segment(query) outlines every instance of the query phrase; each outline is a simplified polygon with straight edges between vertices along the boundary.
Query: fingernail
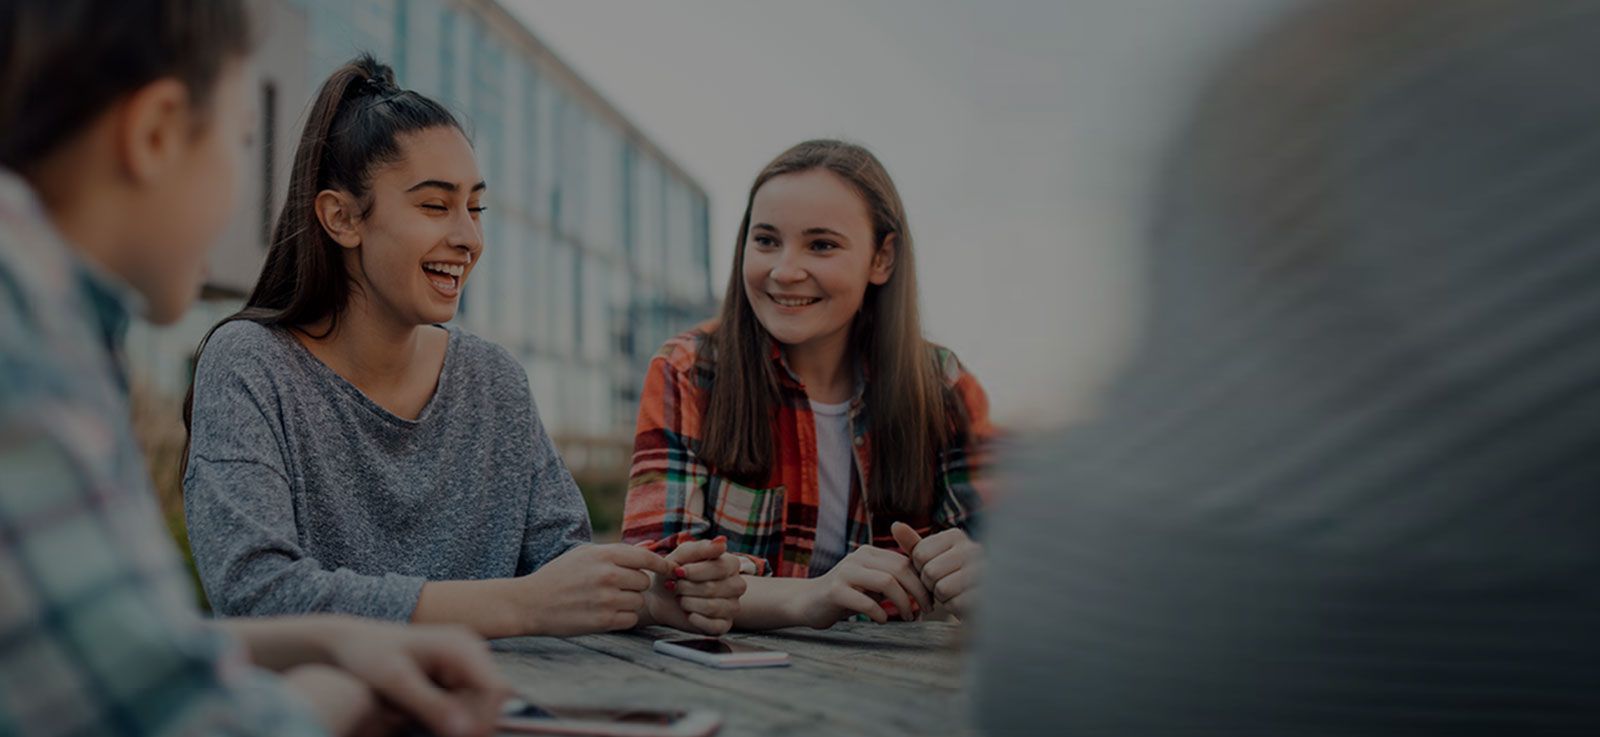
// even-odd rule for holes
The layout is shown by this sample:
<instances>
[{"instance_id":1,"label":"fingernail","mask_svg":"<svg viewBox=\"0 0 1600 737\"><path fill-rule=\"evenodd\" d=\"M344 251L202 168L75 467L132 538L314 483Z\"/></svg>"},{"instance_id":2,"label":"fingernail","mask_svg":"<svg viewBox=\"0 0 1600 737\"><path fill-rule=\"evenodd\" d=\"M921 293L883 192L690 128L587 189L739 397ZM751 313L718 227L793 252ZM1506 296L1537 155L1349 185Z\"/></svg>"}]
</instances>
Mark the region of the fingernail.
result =
<instances>
[{"instance_id":1,"label":"fingernail","mask_svg":"<svg viewBox=\"0 0 1600 737\"><path fill-rule=\"evenodd\" d=\"M667 590L671 591L675 590L676 586L676 581L670 579L665 582L664 586Z\"/></svg>"},{"instance_id":2,"label":"fingernail","mask_svg":"<svg viewBox=\"0 0 1600 737\"><path fill-rule=\"evenodd\" d=\"M726 535L719 535L713 539L713 543L726 543L727 539Z\"/></svg>"},{"instance_id":3,"label":"fingernail","mask_svg":"<svg viewBox=\"0 0 1600 737\"><path fill-rule=\"evenodd\" d=\"M677 578L687 578L687 573L685 567L679 566L674 569L674 573Z\"/></svg>"}]
</instances>

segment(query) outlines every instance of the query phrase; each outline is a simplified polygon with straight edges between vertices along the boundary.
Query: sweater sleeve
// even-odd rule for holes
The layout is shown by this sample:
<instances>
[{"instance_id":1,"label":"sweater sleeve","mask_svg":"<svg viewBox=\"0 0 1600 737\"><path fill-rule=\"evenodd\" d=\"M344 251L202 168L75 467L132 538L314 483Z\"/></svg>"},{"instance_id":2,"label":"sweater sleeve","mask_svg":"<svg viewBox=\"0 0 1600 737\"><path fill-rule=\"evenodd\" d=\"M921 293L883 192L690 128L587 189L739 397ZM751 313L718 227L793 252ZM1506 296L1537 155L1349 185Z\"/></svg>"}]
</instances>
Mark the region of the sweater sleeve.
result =
<instances>
[{"instance_id":1,"label":"sweater sleeve","mask_svg":"<svg viewBox=\"0 0 1600 737\"><path fill-rule=\"evenodd\" d=\"M592 531L586 504L577 484L559 454L541 419L530 392L528 403L532 411L531 422L534 439L534 455L525 531L517 571L518 576L531 573L573 547L591 541Z\"/></svg>"},{"instance_id":2,"label":"sweater sleeve","mask_svg":"<svg viewBox=\"0 0 1600 737\"><path fill-rule=\"evenodd\" d=\"M328 570L300 546L291 484L271 384L250 350L237 350L237 341L214 341L203 354L196 371L190 449L183 487L189 538L199 576L212 606L219 614L259 616L328 612L399 621L410 620L425 579L397 574L365 575L346 568Z\"/></svg>"}]
</instances>

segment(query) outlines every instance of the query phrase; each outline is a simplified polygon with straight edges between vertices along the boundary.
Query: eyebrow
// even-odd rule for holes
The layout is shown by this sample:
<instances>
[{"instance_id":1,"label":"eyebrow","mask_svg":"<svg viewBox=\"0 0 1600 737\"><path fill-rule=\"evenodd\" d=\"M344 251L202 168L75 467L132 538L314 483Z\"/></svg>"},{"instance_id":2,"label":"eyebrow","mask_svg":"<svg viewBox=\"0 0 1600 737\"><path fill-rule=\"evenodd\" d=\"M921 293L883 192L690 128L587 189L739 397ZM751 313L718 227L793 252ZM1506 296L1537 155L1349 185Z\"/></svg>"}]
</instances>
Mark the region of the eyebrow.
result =
<instances>
[{"instance_id":1,"label":"eyebrow","mask_svg":"<svg viewBox=\"0 0 1600 737\"><path fill-rule=\"evenodd\" d=\"M847 238L843 233L824 227L813 227L803 230L801 235L832 235L842 239ZM752 229L768 230L775 232L779 232L777 228L769 224L763 223L757 223Z\"/></svg>"},{"instance_id":2,"label":"eyebrow","mask_svg":"<svg viewBox=\"0 0 1600 737\"><path fill-rule=\"evenodd\" d=\"M405 191L408 193L414 192L425 188L434 188L453 193L459 191L460 187L456 183L433 179L428 179L420 182L412 186ZM487 186L485 181L479 181L470 190L474 192L485 190Z\"/></svg>"}]
</instances>

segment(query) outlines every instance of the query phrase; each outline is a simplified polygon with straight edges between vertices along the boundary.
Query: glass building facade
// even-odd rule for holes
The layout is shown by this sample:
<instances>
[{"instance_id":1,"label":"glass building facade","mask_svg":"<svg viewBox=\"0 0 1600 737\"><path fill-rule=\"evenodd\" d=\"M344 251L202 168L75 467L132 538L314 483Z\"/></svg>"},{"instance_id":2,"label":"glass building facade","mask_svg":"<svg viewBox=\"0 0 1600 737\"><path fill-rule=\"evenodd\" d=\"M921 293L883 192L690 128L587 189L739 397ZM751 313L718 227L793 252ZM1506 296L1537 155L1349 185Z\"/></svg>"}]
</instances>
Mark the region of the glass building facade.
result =
<instances>
[{"instance_id":1,"label":"glass building facade","mask_svg":"<svg viewBox=\"0 0 1600 737\"><path fill-rule=\"evenodd\" d=\"M262 69L260 154L257 180L245 188L243 215L215 255L208 300L179 326L157 330L142 326L129 342L136 380L153 392L180 395L188 383L191 350L206 328L239 305L264 258L268 227L282 201L289 165L312 93L331 70L364 50L393 65L401 85L442 101L464 121L489 187L484 205L485 254L463 294L458 324L505 347L522 360L545 422L576 470L625 468L644 369L656 348L671 335L711 315L715 306L709 272L708 199L702 188L505 10L487 0L260 0L267 40L258 56Z\"/></svg>"}]
</instances>

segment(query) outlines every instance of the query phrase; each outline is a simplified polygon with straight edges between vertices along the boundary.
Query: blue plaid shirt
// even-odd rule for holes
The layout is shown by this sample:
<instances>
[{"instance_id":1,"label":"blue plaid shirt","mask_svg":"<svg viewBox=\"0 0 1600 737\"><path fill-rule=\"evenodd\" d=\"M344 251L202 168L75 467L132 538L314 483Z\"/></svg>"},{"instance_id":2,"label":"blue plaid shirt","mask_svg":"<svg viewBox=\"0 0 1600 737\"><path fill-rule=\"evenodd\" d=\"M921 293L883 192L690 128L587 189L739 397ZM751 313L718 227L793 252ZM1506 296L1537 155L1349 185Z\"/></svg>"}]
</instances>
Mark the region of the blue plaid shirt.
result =
<instances>
[{"instance_id":1,"label":"blue plaid shirt","mask_svg":"<svg viewBox=\"0 0 1600 737\"><path fill-rule=\"evenodd\" d=\"M119 348L130 316L139 308L130 289L80 259L53 228L33 192L15 175L0 169L0 735L69 735L322 734L303 703L276 678L250 665L241 644L198 616L193 589L162 523L148 475L128 420L127 383Z\"/></svg>"}]
</instances>

